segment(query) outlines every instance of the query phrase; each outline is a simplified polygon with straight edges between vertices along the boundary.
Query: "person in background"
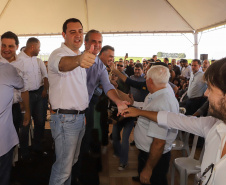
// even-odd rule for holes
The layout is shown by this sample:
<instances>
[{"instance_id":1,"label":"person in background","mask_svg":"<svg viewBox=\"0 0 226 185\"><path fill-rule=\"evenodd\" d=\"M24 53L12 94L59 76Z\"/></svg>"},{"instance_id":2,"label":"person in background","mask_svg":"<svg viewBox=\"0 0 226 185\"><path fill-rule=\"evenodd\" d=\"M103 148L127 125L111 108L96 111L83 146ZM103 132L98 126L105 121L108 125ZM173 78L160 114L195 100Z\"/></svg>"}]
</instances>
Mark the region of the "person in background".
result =
<instances>
[{"instance_id":1,"label":"person in background","mask_svg":"<svg viewBox=\"0 0 226 185\"><path fill-rule=\"evenodd\" d=\"M202 71L205 72L210 65L210 63L208 59L205 59L203 62L202 67Z\"/></svg>"},{"instance_id":2,"label":"person in background","mask_svg":"<svg viewBox=\"0 0 226 185\"><path fill-rule=\"evenodd\" d=\"M192 62L192 73L191 77L189 81L188 89L187 93L188 99L186 102L186 107L185 105L186 111L186 115L191 115L195 113L203 104L206 100L206 97L204 97L204 92L205 92L207 88L207 84L204 82L203 77L204 73L200 70L201 64L200 60L196 59L195 58Z\"/></svg>"},{"instance_id":3,"label":"person in background","mask_svg":"<svg viewBox=\"0 0 226 185\"><path fill-rule=\"evenodd\" d=\"M129 65L126 67L125 72L128 76L134 75L134 63L133 59L130 59L129 61Z\"/></svg>"},{"instance_id":4,"label":"person in background","mask_svg":"<svg viewBox=\"0 0 226 185\"><path fill-rule=\"evenodd\" d=\"M37 58L40 50L40 41L36 38L32 37L27 40L26 47L18 54L18 58L23 61L24 61L25 65L24 66L24 70L28 77L28 84L29 98L30 112L34 122L34 134L33 153L39 157L43 157L47 155L47 153L43 151L42 141L44 137L45 124L46 116L47 106L43 106L45 101L47 104L47 97L49 85L47 71L46 67L41 59ZM20 141L21 151L21 157L27 159L31 158L28 144L29 136L29 129L30 123L27 127L23 126L21 129Z\"/></svg>"}]
</instances>

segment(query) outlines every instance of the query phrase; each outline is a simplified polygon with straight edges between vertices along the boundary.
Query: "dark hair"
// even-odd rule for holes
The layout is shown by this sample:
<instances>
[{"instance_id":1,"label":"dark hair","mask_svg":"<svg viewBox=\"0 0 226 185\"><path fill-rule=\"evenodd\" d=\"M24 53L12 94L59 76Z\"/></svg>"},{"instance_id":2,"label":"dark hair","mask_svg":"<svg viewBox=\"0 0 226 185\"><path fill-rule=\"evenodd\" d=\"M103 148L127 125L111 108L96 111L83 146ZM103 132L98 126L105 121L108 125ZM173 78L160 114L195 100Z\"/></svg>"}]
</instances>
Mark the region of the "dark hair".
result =
<instances>
[{"instance_id":1,"label":"dark hair","mask_svg":"<svg viewBox=\"0 0 226 185\"><path fill-rule=\"evenodd\" d=\"M135 68L141 68L143 71L143 65L140 63L136 63L135 66Z\"/></svg>"},{"instance_id":2,"label":"dark hair","mask_svg":"<svg viewBox=\"0 0 226 185\"><path fill-rule=\"evenodd\" d=\"M71 18L69 19L68 19L64 22L63 27L63 32L66 33L67 25L68 23L73 22L75 22L73 23L79 22L81 25L83 29L83 26L80 20L75 18Z\"/></svg>"},{"instance_id":3,"label":"dark hair","mask_svg":"<svg viewBox=\"0 0 226 185\"><path fill-rule=\"evenodd\" d=\"M200 65L201 65L201 61L198 59L193 59L192 62L196 62Z\"/></svg>"},{"instance_id":4,"label":"dark hair","mask_svg":"<svg viewBox=\"0 0 226 185\"><path fill-rule=\"evenodd\" d=\"M163 62L159 59L155 60L161 62Z\"/></svg>"},{"instance_id":5,"label":"dark hair","mask_svg":"<svg viewBox=\"0 0 226 185\"><path fill-rule=\"evenodd\" d=\"M102 34L97 30L91 29L93 30L88 31L85 36L85 41L88 42L91 34L93 33L97 33ZM102 36L102 35L101 34L101 36Z\"/></svg>"},{"instance_id":6,"label":"dark hair","mask_svg":"<svg viewBox=\"0 0 226 185\"><path fill-rule=\"evenodd\" d=\"M184 63L188 63L187 59L181 59L180 62Z\"/></svg>"},{"instance_id":7,"label":"dark hair","mask_svg":"<svg viewBox=\"0 0 226 185\"><path fill-rule=\"evenodd\" d=\"M31 37L27 40L26 45L27 46L30 44L35 43L39 43L40 42L37 38L33 37Z\"/></svg>"},{"instance_id":8,"label":"dark hair","mask_svg":"<svg viewBox=\"0 0 226 185\"><path fill-rule=\"evenodd\" d=\"M168 68L168 65L166 63L162 62L155 62L153 65L153 66L158 65L162 65Z\"/></svg>"},{"instance_id":9,"label":"dark hair","mask_svg":"<svg viewBox=\"0 0 226 185\"><path fill-rule=\"evenodd\" d=\"M7 32L6 32L2 35L1 36L1 40L5 38L12 39L16 40L15 41L15 44L18 45L19 45L19 41L17 35L14 33L10 31Z\"/></svg>"},{"instance_id":10,"label":"dark hair","mask_svg":"<svg viewBox=\"0 0 226 185\"><path fill-rule=\"evenodd\" d=\"M226 93L226 58L221 58L223 59L218 60L209 66L204 74L204 80L211 84L211 85L216 87L220 89L225 95Z\"/></svg>"},{"instance_id":11,"label":"dark hair","mask_svg":"<svg viewBox=\"0 0 226 185\"><path fill-rule=\"evenodd\" d=\"M163 58L167 61L169 61L169 59L167 58Z\"/></svg>"},{"instance_id":12,"label":"dark hair","mask_svg":"<svg viewBox=\"0 0 226 185\"><path fill-rule=\"evenodd\" d=\"M111 46L108 45L104 46L101 50L99 54L100 55L105 51L110 50L114 51L114 48Z\"/></svg>"},{"instance_id":13,"label":"dark hair","mask_svg":"<svg viewBox=\"0 0 226 185\"><path fill-rule=\"evenodd\" d=\"M27 47L25 46L24 46L20 48L20 51L22 51Z\"/></svg>"},{"instance_id":14,"label":"dark hair","mask_svg":"<svg viewBox=\"0 0 226 185\"><path fill-rule=\"evenodd\" d=\"M149 62L155 62L154 59L150 58L152 59L148 59Z\"/></svg>"},{"instance_id":15,"label":"dark hair","mask_svg":"<svg viewBox=\"0 0 226 185\"><path fill-rule=\"evenodd\" d=\"M157 57L157 55L153 55L152 58Z\"/></svg>"}]
</instances>

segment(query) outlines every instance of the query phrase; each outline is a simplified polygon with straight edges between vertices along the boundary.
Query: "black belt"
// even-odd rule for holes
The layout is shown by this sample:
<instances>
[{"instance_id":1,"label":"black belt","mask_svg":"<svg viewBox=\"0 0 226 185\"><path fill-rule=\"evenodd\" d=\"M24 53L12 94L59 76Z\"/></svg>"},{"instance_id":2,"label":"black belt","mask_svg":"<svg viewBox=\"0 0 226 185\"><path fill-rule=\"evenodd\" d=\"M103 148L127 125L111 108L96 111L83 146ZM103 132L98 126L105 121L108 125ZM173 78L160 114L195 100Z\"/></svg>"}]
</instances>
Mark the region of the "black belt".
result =
<instances>
[{"instance_id":1,"label":"black belt","mask_svg":"<svg viewBox=\"0 0 226 185\"><path fill-rule=\"evenodd\" d=\"M63 114L84 114L85 112L85 110L82 111L74 110L60 109L55 109L52 111L57 112Z\"/></svg>"}]
</instances>

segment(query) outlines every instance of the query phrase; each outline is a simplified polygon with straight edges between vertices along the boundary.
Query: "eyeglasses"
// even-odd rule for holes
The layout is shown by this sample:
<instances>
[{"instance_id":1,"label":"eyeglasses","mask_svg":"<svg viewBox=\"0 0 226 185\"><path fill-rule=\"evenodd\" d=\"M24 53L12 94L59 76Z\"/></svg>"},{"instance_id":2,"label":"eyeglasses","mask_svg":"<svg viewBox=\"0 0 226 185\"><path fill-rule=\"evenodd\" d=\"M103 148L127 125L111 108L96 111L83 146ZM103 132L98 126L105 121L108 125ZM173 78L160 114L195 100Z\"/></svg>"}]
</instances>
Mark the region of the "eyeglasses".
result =
<instances>
[{"instance_id":1,"label":"eyeglasses","mask_svg":"<svg viewBox=\"0 0 226 185\"><path fill-rule=\"evenodd\" d=\"M209 172L211 169L210 175L205 185L207 185L212 175L213 170L214 168L214 164L213 163L209 165L204 171L200 178L200 180L199 180L197 185L202 185L202 183L206 178L206 176L205 176L207 172Z\"/></svg>"},{"instance_id":2,"label":"eyeglasses","mask_svg":"<svg viewBox=\"0 0 226 185\"><path fill-rule=\"evenodd\" d=\"M117 64L117 67L123 67L123 65Z\"/></svg>"}]
</instances>

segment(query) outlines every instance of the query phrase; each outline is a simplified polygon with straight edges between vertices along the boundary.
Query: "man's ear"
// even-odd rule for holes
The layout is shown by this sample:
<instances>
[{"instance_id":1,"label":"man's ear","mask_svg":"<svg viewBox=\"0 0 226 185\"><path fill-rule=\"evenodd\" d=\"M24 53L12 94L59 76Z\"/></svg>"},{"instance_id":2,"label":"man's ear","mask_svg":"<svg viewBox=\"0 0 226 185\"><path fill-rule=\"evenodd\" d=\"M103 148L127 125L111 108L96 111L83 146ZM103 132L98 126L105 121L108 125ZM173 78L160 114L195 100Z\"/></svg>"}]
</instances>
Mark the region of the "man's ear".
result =
<instances>
[{"instance_id":1,"label":"man's ear","mask_svg":"<svg viewBox=\"0 0 226 185\"><path fill-rule=\"evenodd\" d=\"M67 33L62 32L62 35L65 40L66 34Z\"/></svg>"},{"instance_id":2,"label":"man's ear","mask_svg":"<svg viewBox=\"0 0 226 185\"><path fill-rule=\"evenodd\" d=\"M153 80L150 78L148 79L150 84L153 84Z\"/></svg>"}]
</instances>

